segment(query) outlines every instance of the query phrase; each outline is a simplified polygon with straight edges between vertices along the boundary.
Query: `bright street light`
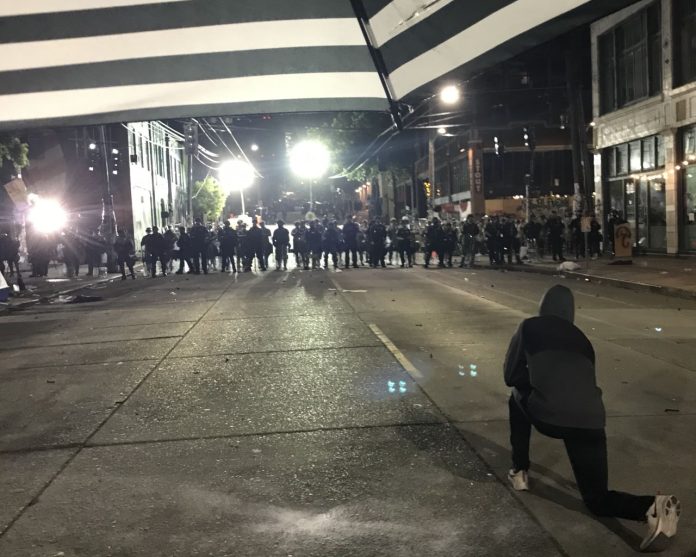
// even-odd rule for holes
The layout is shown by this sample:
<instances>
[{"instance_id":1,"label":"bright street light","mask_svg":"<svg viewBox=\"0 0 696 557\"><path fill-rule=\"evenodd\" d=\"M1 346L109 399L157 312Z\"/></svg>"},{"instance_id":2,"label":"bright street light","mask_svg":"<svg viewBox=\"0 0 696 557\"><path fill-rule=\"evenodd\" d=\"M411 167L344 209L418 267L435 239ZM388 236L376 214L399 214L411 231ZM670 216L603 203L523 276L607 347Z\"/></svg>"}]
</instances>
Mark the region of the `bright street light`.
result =
<instances>
[{"instance_id":1,"label":"bright street light","mask_svg":"<svg viewBox=\"0 0 696 557\"><path fill-rule=\"evenodd\" d=\"M251 146L251 150L255 152L259 150L259 146L256 144L252 144Z\"/></svg>"},{"instance_id":2,"label":"bright street light","mask_svg":"<svg viewBox=\"0 0 696 557\"><path fill-rule=\"evenodd\" d=\"M291 170L301 178L309 179L310 208L313 206L313 186L312 181L322 176L328 171L331 162L328 148L320 142L315 140L306 140L299 143L293 147L289 154Z\"/></svg>"},{"instance_id":3,"label":"bright street light","mask_svg":"<svg viewBox=\"0 0 696 557\"><path fill-rule=\"evenodd\" d=\"M295 174L302 178L311 179L317 179L326 173L330 165L330 153L326 146L320 142L315 140L306 140L299 143L292 148L289 155L291 168Z\"/></svg>"},{"instance_id":4,"label":"bright street light","mask_svg":"<svg viewBox=\"0 0 696 557\"><path fill-rule=\"evenodd\" d=\"M247 162L240 159L235 159L224 162L220 167L218 172L220 184L222 188L228 195L236 190L240 192L242 208L242 214L246 214L244 195L243 190L249 187L253 184L255 177L255 172L252 166Z\"/></svg>"},{"instance_id":5,"label":"bright street light","mask_svg":"<svg viewBox=\"0 0 696 557\"><path fill-rule=\"evenodd\" d=\"M440 98L443 103L448 104L454 104L458 102L460 98L460 92L458 88L454 85L450 85L443 88L440 93Z\"/></svg>"},{"instance_id":6,"label":"bright street light","mask_svg":"<svg viewBox=\"0 0 696 557\"><path fill-rule=\"evenodd\" d=\"M440 127L439 129L438 127L437 133L441 135L445 135L447 132L447 131L444 127Z\"/></svg>"},{"instance_id":7,"label":"bright street light","mask_svg":"<svg viewBox=\"0 0 696 557\"><path fill-rule=\"evenodd\" d=\"M29 222L32 223L36 231L42 233L49 234L57 232L63 229L67 223L68 217L67 212L63 208L56 200L46 199L37 196L32 207L30 209L27 217Z\"/></svg>"}]
</instances>

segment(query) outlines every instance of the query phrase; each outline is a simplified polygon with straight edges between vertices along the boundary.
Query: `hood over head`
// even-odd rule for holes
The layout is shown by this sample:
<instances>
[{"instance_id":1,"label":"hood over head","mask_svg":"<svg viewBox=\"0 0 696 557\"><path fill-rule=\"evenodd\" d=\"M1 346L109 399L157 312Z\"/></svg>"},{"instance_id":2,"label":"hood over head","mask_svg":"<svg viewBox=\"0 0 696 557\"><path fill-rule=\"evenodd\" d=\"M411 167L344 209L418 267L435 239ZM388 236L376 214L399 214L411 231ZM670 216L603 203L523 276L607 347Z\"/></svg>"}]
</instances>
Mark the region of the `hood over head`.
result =
<instances>
[{"instance_id":1,"label":"hood over head","mask_svg":"<svg viewBox=\"0 0 696 557\"><path fill-rule=\"evenodd\" d=\"M574 321L574 298L571 290L561 285L557 285L552 287L546 292L541 301L539 313L540 316L555 316L573 323Z\"/></svg>"}]
</instances>

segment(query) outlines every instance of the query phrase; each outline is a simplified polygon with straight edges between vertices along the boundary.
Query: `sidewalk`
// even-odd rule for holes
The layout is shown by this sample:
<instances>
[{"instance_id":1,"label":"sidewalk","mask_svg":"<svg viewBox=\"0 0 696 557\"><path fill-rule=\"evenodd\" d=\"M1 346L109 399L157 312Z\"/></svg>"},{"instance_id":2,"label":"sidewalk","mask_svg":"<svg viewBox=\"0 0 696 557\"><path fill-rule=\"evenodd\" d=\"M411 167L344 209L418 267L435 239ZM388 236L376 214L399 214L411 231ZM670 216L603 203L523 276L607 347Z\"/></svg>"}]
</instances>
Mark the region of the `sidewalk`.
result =
<instances>
[{"instance_id":1,"label":"sidewalk","mask_svg":"<svg viewBox=\"0 0 696 557\"><path fill-rule=\"evenodd\" d=\"M10 297L7 304L0 304L0 315L9 310L21 308L36 303L53 299L61 295L66 295L81 289L120 278L120 274L111 274L101 275L89 276L87 272L87 265L82 265L78 277L66 278L63 264L49 266L49 272L47 277L30 278L30 270L22 264L20 268L26 290ZM8 284L15 284L16 276L5 275Z\"/></svg>"},{"instance_id":2,"label":"sidewalk","mask_svg":"<svg viewBox=\"0 0 696 557\"><path fill-rule=\"evenodd\" d=\"M611 265L612 260L606 257L593 261L578 260L581 269L574 271L558 271L559 263L553 262L550 258L506 267L509 270L550 274L584 279L638 291L648 291L681 298L696 299L696 258L683 256L679 257L672 256L649 255L634 257L632 265Z\"/></svg>"}]
</instances>

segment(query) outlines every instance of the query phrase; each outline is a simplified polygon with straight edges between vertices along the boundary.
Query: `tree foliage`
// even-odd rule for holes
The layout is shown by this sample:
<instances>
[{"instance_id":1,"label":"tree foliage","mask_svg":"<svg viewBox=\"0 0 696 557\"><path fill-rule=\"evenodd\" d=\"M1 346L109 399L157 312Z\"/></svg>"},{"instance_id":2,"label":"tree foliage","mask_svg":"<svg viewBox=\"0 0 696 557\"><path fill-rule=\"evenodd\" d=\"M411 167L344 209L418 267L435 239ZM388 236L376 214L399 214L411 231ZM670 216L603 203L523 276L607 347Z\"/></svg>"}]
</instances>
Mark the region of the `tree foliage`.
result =
<instances>
[{"instance_id":1,"label":"tree foliage","mask_svg":"<svg viewBox=\"0 0 696 557\"><path fill-rule=\"evenodd\" d=\"M194 196L192 200L193 210L194 216L204 218L209 221L218 221L225 203L225 195L216 179L211 176L207 176L203 181L196 181L194 189Z\"/></svg>"},{"instance_id":2,"label":"tree foliage","mask_svg":"<svg viewBox=\"0 0 696 557\"><path fill-rule=\"evenodd\" d=\"M29 155L29 148L28 144L22 142L18 137L8 135L0 134L0 167L6 161L10 162L14 165L16 172L28 166L29 162L28 153Z\"/></svg>"}]
</instances>

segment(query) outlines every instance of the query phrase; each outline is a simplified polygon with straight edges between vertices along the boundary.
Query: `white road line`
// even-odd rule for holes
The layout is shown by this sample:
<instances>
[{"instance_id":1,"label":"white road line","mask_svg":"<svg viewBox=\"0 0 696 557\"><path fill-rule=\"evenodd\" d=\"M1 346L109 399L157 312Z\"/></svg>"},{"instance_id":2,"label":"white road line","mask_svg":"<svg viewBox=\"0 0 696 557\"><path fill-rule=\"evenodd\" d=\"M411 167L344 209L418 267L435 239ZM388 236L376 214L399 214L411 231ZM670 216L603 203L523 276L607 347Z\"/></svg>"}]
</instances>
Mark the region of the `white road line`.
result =
<instances>
[{"instance_id":1,"label":"white road line","mask_svg":"<svg viewBox=\"0 0 696 557\"><path fill-rule=\"evenodd\" d=\"M381 330L376 324L369 324L370 328L373 332L385 346L408 373L415 379L423 379L423 375L398 348Z\"/></svg>"}]
</instances>

